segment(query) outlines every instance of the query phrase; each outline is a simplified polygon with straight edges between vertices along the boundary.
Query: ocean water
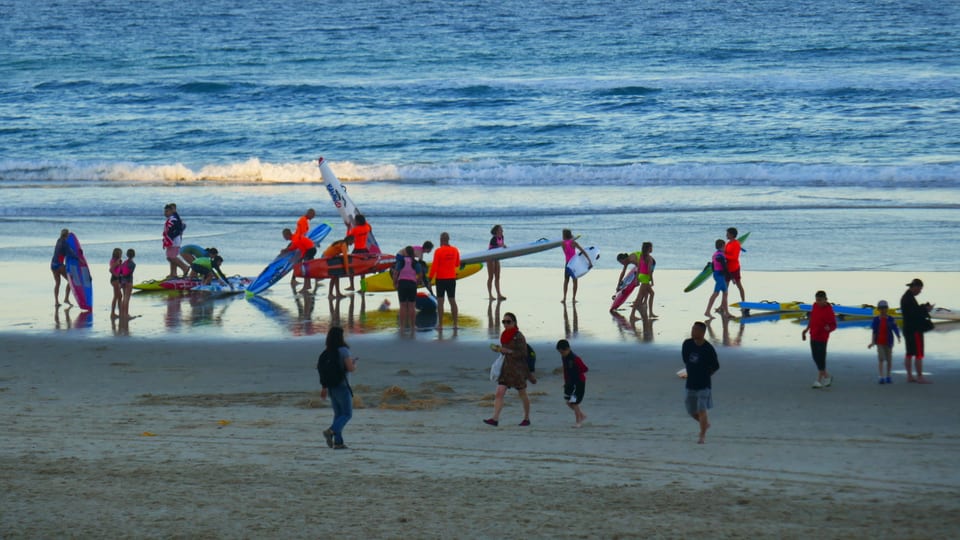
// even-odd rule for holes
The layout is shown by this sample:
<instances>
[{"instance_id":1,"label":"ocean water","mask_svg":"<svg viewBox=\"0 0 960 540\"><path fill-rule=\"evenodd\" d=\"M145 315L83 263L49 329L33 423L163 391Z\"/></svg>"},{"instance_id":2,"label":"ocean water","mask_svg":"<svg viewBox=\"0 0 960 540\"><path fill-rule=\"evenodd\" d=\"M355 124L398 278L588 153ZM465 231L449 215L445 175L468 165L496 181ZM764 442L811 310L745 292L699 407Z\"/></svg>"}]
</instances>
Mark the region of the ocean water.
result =
<instances>
[{"instance_id":1,"label":"ocean water","mask_svg":"<svg viewBox=\"0 0 960 540\"><path fill-rule=\"evenodd\" d=\"M953 3L928 0L901 2L760 0L748 2L653 1L345 2L161 2L0 0L0 261L33 264L44 271L59 229L76 231L92 264L105 265L112 247L136 248L143 268L163 268L160 240L163 204L176 201L187 224L186 242L218 246L230 266L259 269L282 247L279 231L312 206L321 220L339 223L316 168L316 157L325 156L390 251L449 232L463 252L484 248L492 224L503 223L508 245L557 236L564 227L601 249L600 267L617 268L613 256L650 240L660 269L697 270L730 225L750 233L743 270L956 272L960 211L960 12ZM505 262L507 266L558 267L562 256L549 252Z\"/></svg>"}]
</instances>

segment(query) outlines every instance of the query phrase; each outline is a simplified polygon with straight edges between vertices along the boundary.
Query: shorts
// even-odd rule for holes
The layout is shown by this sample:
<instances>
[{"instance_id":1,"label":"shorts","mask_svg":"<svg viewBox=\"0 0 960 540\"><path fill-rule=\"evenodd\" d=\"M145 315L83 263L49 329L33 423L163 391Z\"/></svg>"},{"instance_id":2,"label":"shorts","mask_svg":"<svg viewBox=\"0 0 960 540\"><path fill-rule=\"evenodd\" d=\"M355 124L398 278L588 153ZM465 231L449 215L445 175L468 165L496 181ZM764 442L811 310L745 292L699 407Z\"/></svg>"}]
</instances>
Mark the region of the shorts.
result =
<instances>
[{"instance_id":1,"label":"shorts","mask_svg":"<svg viewBox=\"0 0 960 540\"><path fill-rule=\"evenodd\" d=\"M713 407L712 398L712 388L699 389L701 390L686 389L686 393L685 404L688 414L693 415L697 414L702 411L705 411Z\"/></svg>"},{"instance_id":2,"label":"shorts","mask_svg":"<svg viewBox=\"0 0 960 540\"><path fill-rule=\"evenodd\" d=\"M637 274L637 281L641 284L647 284L651 283L652 279L652 276L647 274Z\"/></svg>"},{"instance_id":3,"label":"shorts","mask_svg":"<svg viewBox=\"0 0 960 540\"><path fill-rule=\"evenodd\" d=\"M63 268L65 268L65 264L64 263L56 262L51 262L51 270L55 272Z\"/></svg>"},{"instance_id":4,"label":"shorts","mask_svg":"<svg viewBox=\"0 0 960 540\"><path fill-rule=\"evenodd\" d=\"M111 275L110 279L110 283L118 283L120 280L120 276L116 275Z\"/></svg>"},{"instance_id":5,"label":"shorts","mask_svg":"<svg viewBox=\"0 0 960 540\"><path fill-rule=\"evenodd\" d=\"M399 302L403 303L406 302L416 302L417 296L417 286L416 282L408 280L399 280L397 286L397 290Z\"/></svg>"},{"instance_id":6,"label":"shorts","mask_svg":"<svg viewBox=\"0 0 960 540\"><path fill-rule=\"evenodd\" d=\"M365 248L362 248L358 249L354 249L351 254L363 254L370 253L369 249Z\"/></svg>"},{"instance_id":7,"label":"shorts","mask_svg":"<svg viewBox=\"0 0 960 540\"><path fill-rule=\"evenodd\" d=\"M565 266L564 270L565 276L570 278L577 279L577 278L574 272L569 267Z\"/></svg>"},{"instance_id":8,"label":"shorts","mask_svg":"<svg viewBox=\"0 0 960 540\"><path fill-rule=\"evenodd\" d=\"M581 381L576 381L571 383L565 383L563 391L564 391L564 401L568 403L579 404L582 402L585 391L585 382Z\"/></svg>"},{"instance_id":9,"label":"shorts","mask_svg":"<svg viewBox=\"0 0 960 540\"><path fill-rule=\"evenodd\" d=\"M729 282L734 281L741 283L741 271L739 268L736 270L728 271L725 281Z\"/></svg>"},{"instance_id":10,"label":"shorts","mask_svg":"<svg viewBox=\"0 0 960 540\"><path fill-rule=\"evenodd\" d=\"M924 359L924 334L919 331L904 331L903 336L906 350L905 355L908 357L915 357L918 359Z\"/></svg>"},{"instance_id":11,"label":"shorts","mask_svg":"<svg viewBox=\"0 0 960 540\"><path fill-rule=\"evenodd\" d=\"M436 279L436 295L439 300L445 296L450 299L455 299L456 287L456 279Z\"/></svg>"},{"instance_id":12,"label":"shorts","mask_svg":"<svg viewBox=\"0 0 960 540\"><path fill-rule=\"evenodd\" d=\"M727 292L728 288L726 279L725 272L716 270L713 273L713 278L715 282L714 292L716 293Z\"/></svg>"},{"instance_id":13,"label":"shorts","mask_svg":"<svg viewBox=\"0 0 960 540\"><path fill-rule=\"evenodd\" d=\"M203 266L199 265L193 262L190 266L192 270L201 276L205 276L211 272L212 270Z\"/></svg>"},{"instance_id":14,"label":"shorts","mask_svg":"<svg viewBox=\"0 0 960 540\"><path fill-rule=\"evenodd\" d=\"M316 247L312 247L305 252L304 253L301 259L302 260L313 260L317 253L317 251Z\"/></svg>"},{"instance_id":15,"label":"shorts","mask_svg":"<svg viewBox=\"0 0 960 540\"><path fill-rule=\"evenodd\" d=\"M175 245L170 246L165 248L166 259L175 259L179 257L180 247Z\"/></svg>"}]
</instances>

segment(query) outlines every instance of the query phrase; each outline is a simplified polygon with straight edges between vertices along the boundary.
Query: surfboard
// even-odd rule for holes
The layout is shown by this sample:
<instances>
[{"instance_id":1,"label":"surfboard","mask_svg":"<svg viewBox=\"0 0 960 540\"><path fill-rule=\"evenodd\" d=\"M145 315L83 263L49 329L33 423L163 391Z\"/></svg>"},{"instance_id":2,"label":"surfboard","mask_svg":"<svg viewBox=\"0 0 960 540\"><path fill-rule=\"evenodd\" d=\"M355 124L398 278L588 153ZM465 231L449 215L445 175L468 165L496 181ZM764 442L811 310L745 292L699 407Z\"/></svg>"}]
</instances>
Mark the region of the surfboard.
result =
<instances>
[{"instance_id":1,"label":"surfboard","mask_svg":"<svg viewBox=\"0 0 960 540\"><path fill-rule=\"evenodd\" d=\"M361 290L365 292L389 292L395 290L389 271L382 271L384 272L363 278L361 285ZM484 267L479 263L472 263L460 267L457 271L456 279L459 280L477 273ZM431 285L435 285L435 280L431 280Z\"/></svg>"},{"instance_id":2,"label":"surfboard","mask_svg":"<svg viewBox=\"0 0 960 540\"><path fill-rule=\"evenodd\" d=\"M929 312L931 319L937 319L955 321L960 321L960 312L955 311L947 308L936 308Z\"/></svg>"},{"instance_id":3,"label":"surfboard","mask_svg":"<svg viewBox=\"0 0 960 540\"><path fill-rule=\"evenodd\" d=\"M345 267L342 255L321 259L315 259L300 265L295 265L294 272L294 277L307 277L317 279L327 279L333 277L342 277L383 271L389 269L394 261L393 257L385 259L379 254L370 253L366 254L347 255L347 266Z\"/></svg>"},{"instance_id":4,"label":"surfboard","mask_svg":"<svg viewBox=\"0 0 960 540\"><path fill-rule=\"evenodd\" d=\"M836 315L840 315L858 317L872 317L879 314L874 306L863 304L865 305L856 306L835 304L831 304ZM799 303L796 308L806 313L812 311L812 304L804 303ZM888 312L889 315L893 315L893 313Z\"/></svg>"},{"instance_id":5,"label":"surfboard","mask_svg":"<svg viewBox=\"0 0 960 540\"><path fill-rule=\"evenodd\" d=\"M580 253L568 262L566 266L573 273L575 277L579 278L586 274L591 268L591 262L599 259L600 254L599 249L593 246L584 249L588 254Z\"/></svg>"},{"instance_id":6,"label":"surfboard","mask_svg":"<svg viewBox=\"0 0 960 540\"><path fill-rule=\"evenodd\" d=\"M636 266L631 264L623 279L618 286L616 294L613 297L613 301L609 311L614 311L622 305L639 284L638 280L636 279L638 270Z\"/></svg>"},{"instance_id":7,"label":"surfboard","mask_svg":"<svg viewBox=\"0 0 960 540\"><path fill-rule=\"evenodd\" d=\"M88 311L92 309L93 290L92 289L92 279L89 267L83 253L82 248L75 234L71 232L66 239L67 245L72 249L72 254L68 254L65 258L65 266L68 282L79 307L84 310Z\"/></svg>"},{"instance_id":8,"label":"surfboard","mask_svg":"<svg viewBox=\"0 0 960 540\"><path fill-rule=\"evenodd\" d=\"M503 248L496 248L462 254L460 260L462 265L466 265L510 258L536 253L559 247L564 243L562 239L553 241L543 238L535 241Z\"/></svg>"},{"instance_id":9,"label":"surfboard","mask_svg":"<svg viewBox=\"0 0 960 540\"><path fill-rule=\"evenodd\" d=\"M334 205L344 222L348 230L354 226L356 215L361 213L356 205L347 193L346 189L341 183L322 156L318 160L318 165L325 185ZM381 253L381 249L372 231L367 238L367 247L370 252L377 253Z\"/></svg>"},{"instance_id":10,"label":"surfboard","mask_svg":"<svg viewBox=\"0 0 960 540\"><path fill-rule=\"evenodd\" d=\"M190 292L209 293L215 295L224 295L235 294L245 292L250 283L252 283L252 279L247 277L235 276L228 276L227 281L229 285L224 285L215 279L208 285L198 284L191 289Z\"/></svg>"},{"instance_id":11,"label":"surfboard","mask_svg":"<svg viewBox=\"0 0 960 540\"><path fill-rule=\"evenodd\" d=\"M730 307L745 310L770 311L781 312L800 311L799 302L786 302L764 301L758 302L740 302L732 304Z\"/></svg>"},{"instance_id":12,"label":"surfboard","mask_svg":"<svg viewBox=\"0 0 960 540\"><path fill-rule=\"evenodd\" d=\"M279 255L270 263L265 268L251 284L247 287L246 294L248 298L260 293L267 289L281 279L292 270L295 263L300 256L296 249ZM315 227L308 233L308 237L312 240L315 245L319 244L332 230L328 224L324 223Z\"/></svg>"},{"instance_id":13,"label":"surfboard","mask_svg":"<svg viewBox=\"0 0 960 540\"><path fill-rule=\"evenodd\" d=\"M712 267L712 260L706 264L701 272L684 288L684 292L690 292L702 285L710 276L711 278L713 272ZM751 233L748 232L738 238L738 241L742 244L747 240Z\"/></svg>"}]
</instances>

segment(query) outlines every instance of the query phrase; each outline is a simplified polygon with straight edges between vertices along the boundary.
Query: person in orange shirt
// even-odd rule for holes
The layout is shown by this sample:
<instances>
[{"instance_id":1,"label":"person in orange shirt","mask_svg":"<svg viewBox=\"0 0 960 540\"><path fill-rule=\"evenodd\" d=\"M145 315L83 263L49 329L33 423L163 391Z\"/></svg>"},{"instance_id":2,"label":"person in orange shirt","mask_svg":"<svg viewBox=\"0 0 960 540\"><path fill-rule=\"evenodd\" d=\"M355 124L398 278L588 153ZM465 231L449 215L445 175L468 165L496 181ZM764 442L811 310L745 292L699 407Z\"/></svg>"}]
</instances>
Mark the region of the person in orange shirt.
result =
<instances>
[{"instance_id":1,"label":"person in orange shirt","mask_svg":"<svg viewBox=\"0 0 960 540\"><path fill-rule=\"evenodd\" d=\"M446 231L440 235L440 245L435 251L432 263L430 267L428 277L436 280L436 286L438 317L438 323L437 328L442 330L443 325L444 299L449 297L452 319L454 328L457 328L458 318L458 308L455 298L457 271L460 265L460 253L457 248L449 244L449 235Z\"/></svg>"},{"instance_id":2,"label":"person in orange shirt","mask_svg":"<svg viewBox=\"0 0 960 540\"><path fill-rule=\"evenodd\" d=\"M322 258L327 259L342 256L343 260L344 270L348 273L350 268L349 262L349 246L353 244L353 237L348 236L343 239L334 242L323 251ZM339 284L339 277L330 275L331 282L328 295L328 298L343 298L344 296L341 292Z\"/></svg>"},{"instance_id":3,"label":"person in orange shirt","mask_svg":"<svg viewBox=\"0 0 960 540\"><path fill-rule=\"evenodd\" d=\"M281 254L290 252L295 249L298 250L300 256L295 264L299 264L314 258L317 250L310 238L306 236L295 236L289 228L285 228L282 233L284 238L289 241L288 246L280 252ZM304 285L300 292L303 293L310 291L310 279L304 276Z\"/></svg>"},{"instance_id":4,"label":"person in orange shirt","mask_svg":"<svg viewBox=\"0 0 960 540\"><path fill-rule=\"evenodd\" d=\"M741 302L745 301L745 295L741 277L741 268L739 260L741 249L741 243L737 240L738 232L736 228L731 227L726 230L727 241L724 247L724 256L727 262L727 279L728 285L731 281L735 283L739 291Z\"/></svg>"},{"instance_id":5,"label":"person in orange shirt","mask_svg":"<svg viewBox=\"0 0 960 540\"><path fill-rule=\"evenodd\" d=\"M302 236L307 237L309 230L309 221L315 217L315 210L311 208L306 211L306 213L298 219L296 227L293 233L293 236ZM291 281L291 287L297 287L297 282L296 277L294 276Z\"/></svg>"},{"instance_id":6,"label":"person in orange shirt","mask_svg":"<svg viewBox=\"0 0 960 540\"><path fill-rule=\"evenodd\" d=\"M355 254L370 253L368 246L368 239L371 235L371 227L366 221L365 217L361 214L357 214L354 219L354 226L347 231L347 235L353 237L354 245L352 253ZM347 290L354 291L354 277L350 276L350 285Z\"/></svg>"}]
</instances>

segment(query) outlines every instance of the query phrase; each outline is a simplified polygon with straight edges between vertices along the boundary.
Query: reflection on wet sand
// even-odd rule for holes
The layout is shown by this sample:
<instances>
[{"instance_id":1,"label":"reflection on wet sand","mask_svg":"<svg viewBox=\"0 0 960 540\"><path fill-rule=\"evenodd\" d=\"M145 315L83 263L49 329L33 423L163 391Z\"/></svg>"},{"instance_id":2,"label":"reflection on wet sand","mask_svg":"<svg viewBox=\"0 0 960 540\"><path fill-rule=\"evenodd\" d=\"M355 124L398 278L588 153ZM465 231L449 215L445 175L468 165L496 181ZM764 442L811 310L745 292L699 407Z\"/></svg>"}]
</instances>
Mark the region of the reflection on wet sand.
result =
<instances>
[{"instance_id":1,"label":"reflection on wet sand","mask_svg":"<svg viewBox=\"0 0 960 540\"><path fill-rule=\"evenodd\" d=\"M78 309L72 313L70 312L74 306L68 304L55 307L54 316L54 328L57 330L65 330L84 329L91 328L93 324L92 312Z\"/></svg>"}]
</instances>

